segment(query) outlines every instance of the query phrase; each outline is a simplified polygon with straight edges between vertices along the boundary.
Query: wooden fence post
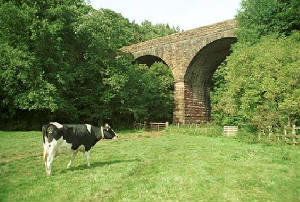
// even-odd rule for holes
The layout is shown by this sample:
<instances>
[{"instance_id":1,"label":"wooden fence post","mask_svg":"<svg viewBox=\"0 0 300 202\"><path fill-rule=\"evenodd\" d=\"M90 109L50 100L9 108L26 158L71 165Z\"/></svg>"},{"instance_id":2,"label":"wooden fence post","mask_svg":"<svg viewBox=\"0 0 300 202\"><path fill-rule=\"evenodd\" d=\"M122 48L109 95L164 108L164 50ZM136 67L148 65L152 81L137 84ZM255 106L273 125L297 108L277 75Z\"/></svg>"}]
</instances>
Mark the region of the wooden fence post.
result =
<instances>
[{"instance_id":1,"label":"wooden fence post","mask_svg":"<svg viewBox=\"0 0 300 202\"><path fill-rule=\"evenodd\" d=\"M269 140L270 139L272 134L272 127L270 126L268 126L269 133L268 136Z\"/></svg>"},{"instance_id":2,"label":"wooden fence post","mask_svg":"<svg viewBox=\"0 0 300 202\"><path fill-rule=\"evenodd\" d=\"M262 140L261 139L261 135L262 131L261 130L258 134L258 141Z\"/></svg>"},{"instance_id":3,"label":"wooden fence post","mask_svg":"<svg viewBox=\"0 0 300 202\"><path fill-rule=\"evenodd\" d=\"M294 123L292 130L292 135L296 135L296 127Z\"/></svg>"},{"instance_id":4,"label":"wooden fence post","mask_svg":"<svg viewBox=\"0 0 300 202\"><path fill-rule=\"evenodd\" d=\"M292 132L293 144L295 147L296 143L296 127L294 123L293 125Z\"/></svg>"}]
</instances>

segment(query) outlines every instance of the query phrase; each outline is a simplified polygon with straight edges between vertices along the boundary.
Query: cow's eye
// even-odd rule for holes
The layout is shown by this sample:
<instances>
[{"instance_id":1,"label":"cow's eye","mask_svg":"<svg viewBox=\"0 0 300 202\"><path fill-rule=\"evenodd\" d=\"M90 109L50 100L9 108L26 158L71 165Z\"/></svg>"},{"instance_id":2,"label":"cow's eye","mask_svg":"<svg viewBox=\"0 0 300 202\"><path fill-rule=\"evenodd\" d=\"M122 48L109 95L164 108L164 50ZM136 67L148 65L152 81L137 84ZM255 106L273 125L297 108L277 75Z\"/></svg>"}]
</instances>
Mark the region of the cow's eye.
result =
<instances>
[{"instance_id":1,"label":"cow's eye","mask_svg":"<svg viewBox=\"0 0 300 202\"><path fill-rule=\"evenodd\" d=\"M51 144L49 144L49 147L51 147Z\"/></svg>"}]
</instances>

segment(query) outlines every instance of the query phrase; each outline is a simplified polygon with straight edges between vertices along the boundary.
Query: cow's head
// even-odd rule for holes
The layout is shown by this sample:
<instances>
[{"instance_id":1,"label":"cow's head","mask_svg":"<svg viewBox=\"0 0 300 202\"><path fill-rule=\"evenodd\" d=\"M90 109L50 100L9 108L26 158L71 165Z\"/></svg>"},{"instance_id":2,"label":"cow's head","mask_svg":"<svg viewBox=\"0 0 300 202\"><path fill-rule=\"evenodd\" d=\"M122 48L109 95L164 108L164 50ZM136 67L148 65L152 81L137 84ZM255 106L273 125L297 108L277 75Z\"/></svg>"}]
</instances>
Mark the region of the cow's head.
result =
<instances>
[{"instance_id":1,"label":"cow's head","mask_svg":"<svg viewBox=\"0 0 300 202\"><path fill-rule=\"evenodd\" d=\"M112 129L108 124L105 124L103 128L104 136L105 139L113 139L118 138L118 136Z\"/></svg>"}]
</instances>

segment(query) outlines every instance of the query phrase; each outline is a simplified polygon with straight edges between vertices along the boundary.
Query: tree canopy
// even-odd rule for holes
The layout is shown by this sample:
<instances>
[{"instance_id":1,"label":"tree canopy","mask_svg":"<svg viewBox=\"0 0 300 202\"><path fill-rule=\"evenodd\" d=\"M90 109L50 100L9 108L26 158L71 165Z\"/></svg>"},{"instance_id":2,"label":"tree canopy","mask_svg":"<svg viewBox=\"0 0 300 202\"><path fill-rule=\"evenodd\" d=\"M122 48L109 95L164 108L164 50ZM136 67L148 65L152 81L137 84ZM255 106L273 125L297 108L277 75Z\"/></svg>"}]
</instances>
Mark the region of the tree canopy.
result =
<instances>
[{"instance_id":1,"label":"tree canopy","mask_svg":"<svg viewBox=\"0 0 300 202\"><path fill-rule=\"evenodd\" d=\"M134 121L142 121L148 119L152 107L133 105L128 103L147 103L146 99L162 96L164 89L160 89L145 96L143 86L159 86L161 82L160 75L155 75L150 67L141 71L138 65L133 64L133 58L130 54L120 53L119 48L126 45L177 32L178 28L171 27L167 25L153 25L147 21L139 25L108 9L95 10L83 0L67 1L63 0L53 1L26 1L0 0L0 93L1 101L0 106L2 126L8 128L12 125L16 129L39 128L42 122L55 120L65 122L84 122L96 124L105 121L110 121L117 125L130 124ZM163 111L165 106L155 106ZM133 81L142 80L143 85ZM134 95L135 91L139 92L140 96Z\"/></svg>"},{"instance_id":2,"label":"tree canopy","mask_svg":"<svg viewBox=\"0 0 300 202\"><path fill-rule=\"evenodd\" d=\"M241 9L237 15L239 29L237 33L238 41L232 48L232 54L228 57L223 65L215 72L214 79L215 87L212 93L213 105L212 115L215 120L222 124L235 124L244 126L248 126L260 131L281 129L285 126L293 123L300 124L300 68L300 48L299 17L300 11L299 6L299 2L292 0L288 1L274 0L243 0Z\"/></svg>"},{"instance_id":3,"label":"tree canopy","mask_svg":"<svg viewBox=\"0 0 300 202\"><path fill-rule=\"evenodd\" d=\"M171 121L173 108L173 78L170 69L161 63L154 63L151 68L133 63L133 55L119 51L120 47L179 32L180 28L162 24L153 25L150 21L145 21L139 25L126 19L120 14L108 9L95 10L83 0L32 1L0 0L0 119L2 129L39 129L42 123L48 121L58 121L66 123L87 123L98 124L106 121L119 126L131 125L136 121ZM300 123L299 51L300 3L296 0L243 0L236 17L239 27L237 34L238 41L232 48L232 53L215 73L213 80L215 86L211 94L212 100L212 117L221 124L235 124L253 127L257 130L264 130L268 127L281 128L288 123Z\"/></svg>"},{"instance_id":4,"label":"tree canopy","mask_svg":"<svg viewBox=\"0 0 300 202\"><path fill-rule=\"evenodd\" d=\"M260 39L260 37L271 34L283 35L286 36L290 35L293 30L299 30L300 24L300 4L298 0L243 0L241 3L241 8L238 13L236 17L240 29L237 33L238 38L240 42L254 42Z\"/></svg>"}]
</instances>

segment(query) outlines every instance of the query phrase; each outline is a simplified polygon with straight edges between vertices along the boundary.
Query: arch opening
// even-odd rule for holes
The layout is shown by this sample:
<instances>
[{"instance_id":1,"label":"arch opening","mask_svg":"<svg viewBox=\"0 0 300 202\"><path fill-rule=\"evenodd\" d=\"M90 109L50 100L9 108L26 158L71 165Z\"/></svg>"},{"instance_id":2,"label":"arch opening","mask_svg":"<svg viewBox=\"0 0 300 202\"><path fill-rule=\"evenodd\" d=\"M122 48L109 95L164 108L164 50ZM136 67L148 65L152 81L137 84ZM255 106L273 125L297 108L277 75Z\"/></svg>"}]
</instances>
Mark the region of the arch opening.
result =
<instances>
[{"instance_id":1,"label":"arch opening","mask_svg":"<svg viewBox=\"0 0 300 202\"><path fill-rule=\"evenodd\" d=\"M146 97L148 97L146 105L147 106L148 116L149 116L146 121L151 122L167 122L172 123L173 118L174 106L174 77L173 73L167 64L159 57L151 55L147 55L139 57L134 61L138 64L145 64L148 68L144 68L145 78L147 79L152 78L151 85L145 86L144 93Z\"/></svg>"},{"instance_id":2,"label":"arch opening","mask_svg":"<svg viewBox=\"0 0 300 202\"><path fill-rule=\"evenodd\" d=\"M145 64L149 67L150 67L156 62L162 62L163 64L168 66L165 61L164 61L159 57L151 55L146 55L136 58L135 62L139 64Z\"/></svg>"},{"instance_id":3,"label":"arch opening","mask_svg":"<svg viewBox=\"0 0 300 202\"><path fill-rule=\"evenodd\" d=\"M230 53L230 49L231 45L237 41L235 37L228 37L216 40L208 44L199 51L194 57L190 63L185 74L184 79L184 85L185 115L184 119L185 123L198 123L210 121L211 113L210 91L212 83L211 81L214 73L218 67L226 58Z\"/></svg>"}]
</instances>

